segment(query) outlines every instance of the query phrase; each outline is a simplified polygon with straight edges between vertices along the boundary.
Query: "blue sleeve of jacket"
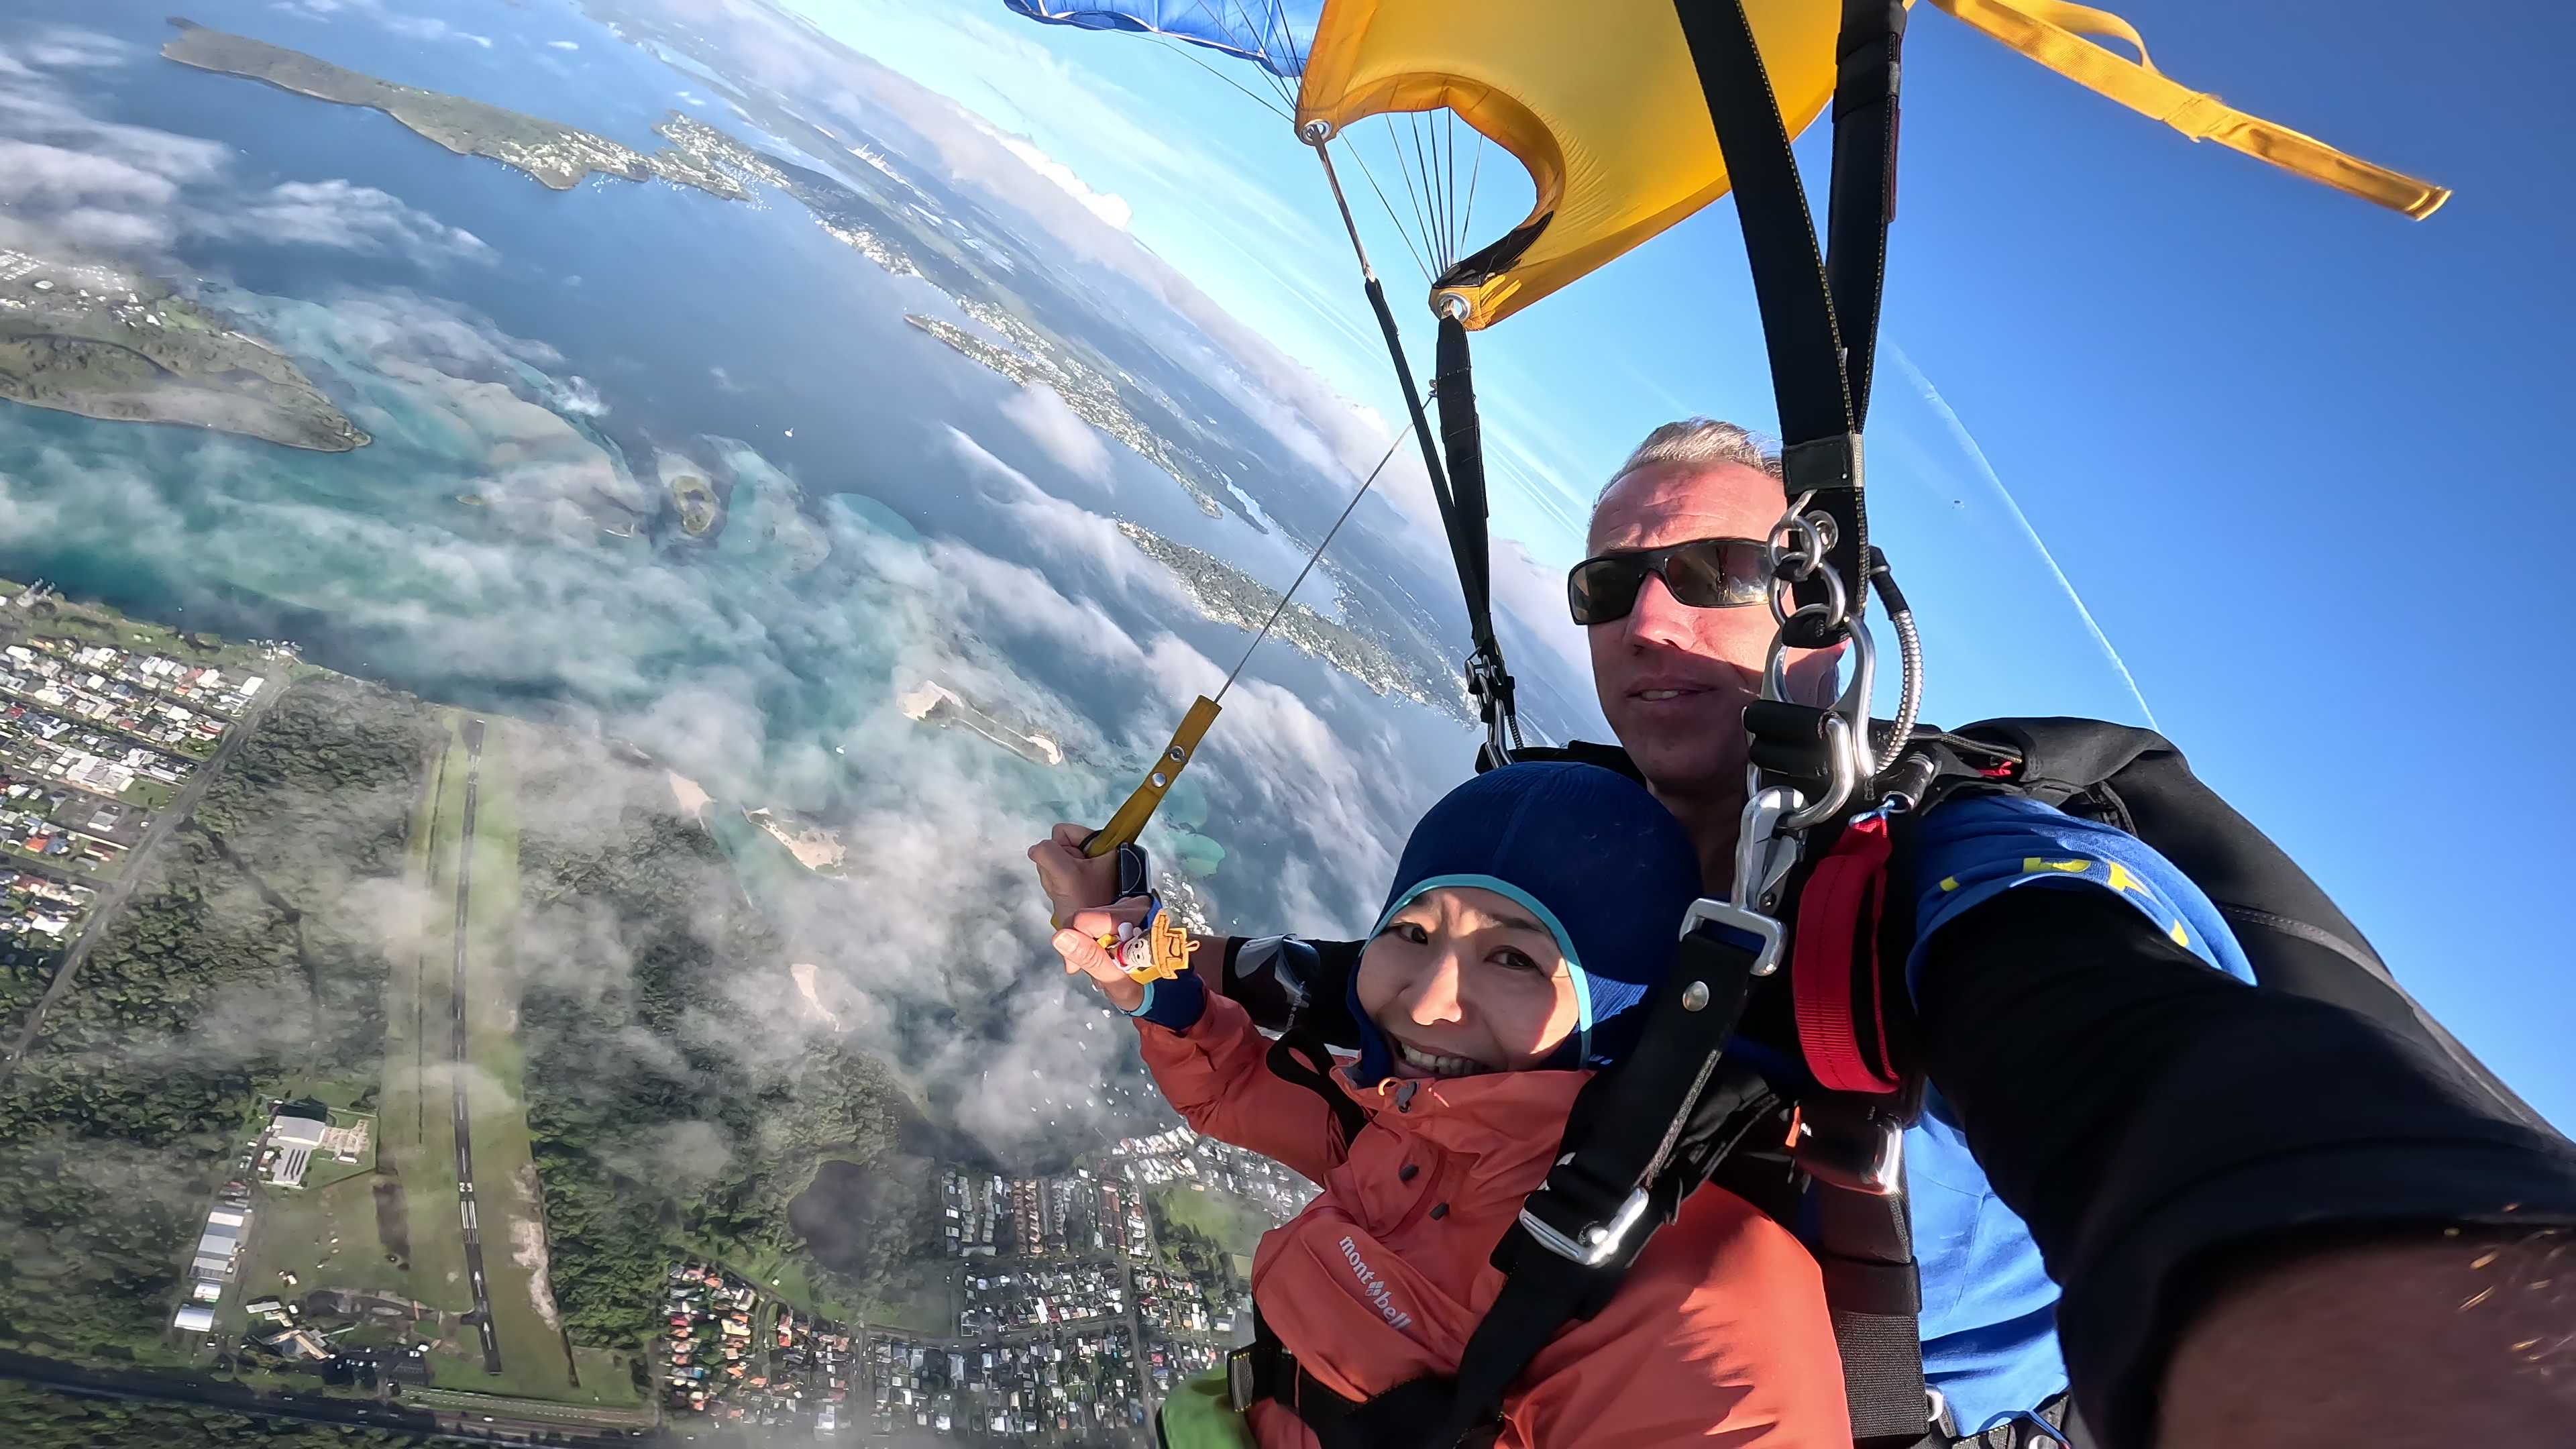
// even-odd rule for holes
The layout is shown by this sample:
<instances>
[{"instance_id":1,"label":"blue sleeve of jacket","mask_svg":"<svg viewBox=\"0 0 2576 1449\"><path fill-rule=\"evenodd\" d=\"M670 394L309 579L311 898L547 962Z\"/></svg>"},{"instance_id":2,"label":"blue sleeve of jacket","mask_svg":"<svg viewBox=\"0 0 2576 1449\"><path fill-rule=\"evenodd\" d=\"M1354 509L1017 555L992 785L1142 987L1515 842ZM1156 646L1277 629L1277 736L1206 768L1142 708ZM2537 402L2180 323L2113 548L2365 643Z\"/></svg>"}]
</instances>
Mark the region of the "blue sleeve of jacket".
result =
<instances>
[{"instance_id":1,"label":"blue sleeve of jacket","mask_svg":"<svg viewBox=\"0 0 2576 1449\"><path fill-rule=\"evenodd\" d=\"M2025 1223L1996 1194L1949 1105L1936 1090L1927 1096L1925 1116L1905 1135L1914 1240L1923 1293L1921 1320L1927 1380L1943 1394L1962 1429L1974 1431L2036 1407L2068 1384L2054 1322L2060 1294ZM2168 939L2185 943L2206 962L2247 981L2251 970L2215 908L2188 879L2137 838L2021 797L1985 796L1952 800L1919 821L1915 949L1907 965L1910 984L1920 969L1926 940L1969 908L2017 889L2096 892L2125 900Z\"/></svg>"},{"instance_id":2,"label":"blue sleeve of jacket","mask_svg":"<svg viewBox=\"0 0 2576 1449\"><path fill-rule=\"evenodd\" d=\"M1176 978L1145 982L1145 993L1137 1008L1127 1014L1176 1032L1185 1032L1195 1025L1205 1011L1205 986L1194 969L1184 969Z\"/></svg>"},{"instance_id":3,"label":"blue sleeve of jacket","mask_svg":"<svg viewBox=\"0 0 2576 1449\"><path fill-rule=\"evenodd\" d=\"M1917 982L1927 941L1944 925L1979 904L2018 888L2098 890L2110 893L2144 914L2157 930L2219 970L2250 984L2253 970L2216 907L2198 887L2142 840L2109 826L2081 819L2024 796L1990 795L1955 800L1928 814L1919 827L1915 944L1906 966L1909 986Z\"/></svg>"}]
</instances>

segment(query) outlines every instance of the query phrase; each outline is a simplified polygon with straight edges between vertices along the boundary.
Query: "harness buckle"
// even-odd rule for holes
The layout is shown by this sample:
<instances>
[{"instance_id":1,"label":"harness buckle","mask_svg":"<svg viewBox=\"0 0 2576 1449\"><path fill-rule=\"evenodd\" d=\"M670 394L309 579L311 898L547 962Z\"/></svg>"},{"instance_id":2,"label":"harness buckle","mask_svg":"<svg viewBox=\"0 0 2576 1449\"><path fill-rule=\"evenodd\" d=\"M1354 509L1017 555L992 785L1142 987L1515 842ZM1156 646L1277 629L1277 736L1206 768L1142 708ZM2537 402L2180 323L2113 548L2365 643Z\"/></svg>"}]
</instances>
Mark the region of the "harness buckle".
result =
<instances>
[{"instance_id":1,"label":"harness buckle","mask_svg":"<svg viewBox=\"0 0 2576 1449\"><path fill-rule=\"evenodd\" d=\"M1793 1165L1813 1178L1844 1189L1882 1198L1902 1191L1903 1131L1897 1120L1875 1111L1848 1113L1839 1111L1813 1112L1799 1108L1790 1152Z\"/></svg>"},{"instance_id":2,"label":"harness buckle","mask_svg":"<svg viewBox=\"0 0 2576 1449\"><path fill-rule=\"evenodd\" d=\"M1253 1356L1260 1345L1256 1343L1230 1349L1225 1356L1225 1377L1229 1407L1238 1415L1246 1413L1263 1396Z\"/></svg>"},{"instance_id":3,"label":"harness buckle","mask_svg":"<svg viewBox=\"0 0 2576 1449\"><path fill-rule=\"evenodd\" d=\"M1477 702L1487 733L1487 748L1496 764L1509 764L1519 741L1514 698L1514 681L1498 655L1480 647L1465 660L1464 669L1468 689Z\"/></svg>"},{"instance_id":4,"label":"harness buckle","mask_svg":"<svg viewBox=\"0 0 2576 1449\"><path fill-rule=\"evenodd\" d=\"M1587 1225L1578 1236L1568 1237L1539 1215L1533 1206L1525 1206L1517 1219L1537 1245L1560 1257L1587 1269L1598 1268L1616 1258L1623 1250L1627 1236L1646 1213L1650 1198L1644 1188L1633 1189L1607 1222Z\"/></svg>"},{"instance_id":5,"label":"harness buckle","mask_svg":"<svg viewBox=\"0 0 2576 1449\"><path fill-rule=\"evenodd\" d=\"M1782 952L1784 932L1780 921L1749 907L1709 896L1693 900L1677 934L1685 940L1705 926L1714 926L1722 940L1752 956L1747 968L1748 976L1759 978L1776 974Z\"/></svg>"}]
</instances>

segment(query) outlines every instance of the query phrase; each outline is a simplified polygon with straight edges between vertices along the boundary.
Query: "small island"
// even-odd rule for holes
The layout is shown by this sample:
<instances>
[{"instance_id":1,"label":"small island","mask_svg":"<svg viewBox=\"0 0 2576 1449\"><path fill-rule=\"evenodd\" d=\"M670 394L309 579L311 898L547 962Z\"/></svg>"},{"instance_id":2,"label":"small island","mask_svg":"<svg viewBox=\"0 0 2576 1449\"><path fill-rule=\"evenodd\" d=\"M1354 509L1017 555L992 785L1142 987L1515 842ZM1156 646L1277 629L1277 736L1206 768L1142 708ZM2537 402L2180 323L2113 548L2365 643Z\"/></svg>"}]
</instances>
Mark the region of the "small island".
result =
<instances>
[{"instance_id":1,"label":"small island","mask_svg":"<svg viewBox=\"0 0 2576 1449\"><path fill-rule=\"evenodd\" d=\"M965 729L1032 763L1052 767L1065 763L1062 746L1050 735L1041 730L1006 723L989 710L934 681L925 680L898 699L898 710L907 718L945 728L953 726Z\"/></svg>"},{"instance_id":2,"label":"small island","mask_svg":"<svg viewBox=\"0 0 2576 1449\"><path fill-rule=\"evenodd\" d=\"M743 811L744 818L757 825L784 846L805 869L820 874L837 874L846 856L846 846L836 831L810 816L794 811L764 808Z\"/></svg>"},{"instance_id":3,"label":"small island","mask_svg":"<svg viewBox=\"0 0 2576 1449\"><path fill-rule=\"evenodd\" d=\"M199 427L314 451L349 452L372 441L278 350L130 268L90 258L48 257L0 246L0 398L107 421L149 422Z\"/></svg>"},{"instance_id":4,"label":"small island","mask_svg":"<svg viewBox=\"0 0 2576 1449\"><path fill-rule=\"evenodd\" d=\"M722 495L706 475L707 471L689 459L666 451L656 455L655 466L677 515L682 532L691 539L710 540L723 525L726 510Z\"/></svg>"},{"instance_id":5,"label":"small island","mask_svg":"<svg viewBox=\"0 0 2576 1449\"><path fill-rule=\"evenodd\" d=\"M642 182L658 177L730 200L747 200L749 193L737 182L696 155L669 148L650 156L589 132L478 101L389 82L337 66L310 55L172 17L181 32L162 47L165 58L200 69L259 80L291 92L339 104L376 109L453 153L481 155L517 169L553 190L569 190L594 173Z\"/></svg>"}]
</instances>

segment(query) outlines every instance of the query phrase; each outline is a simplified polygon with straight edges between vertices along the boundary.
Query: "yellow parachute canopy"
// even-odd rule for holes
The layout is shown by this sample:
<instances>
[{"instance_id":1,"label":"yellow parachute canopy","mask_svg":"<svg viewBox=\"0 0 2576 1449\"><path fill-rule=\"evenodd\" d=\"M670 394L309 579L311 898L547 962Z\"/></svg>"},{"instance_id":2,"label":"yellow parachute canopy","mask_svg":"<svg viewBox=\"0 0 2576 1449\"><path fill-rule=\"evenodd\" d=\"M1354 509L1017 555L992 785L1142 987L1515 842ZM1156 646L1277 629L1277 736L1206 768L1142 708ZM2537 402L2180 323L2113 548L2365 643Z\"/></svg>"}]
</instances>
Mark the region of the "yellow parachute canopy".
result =
<instances>
[{"instance_id":1,"label":"yellow parachute canopy","mask_svg":"<svg viewBox=\"0 0 2576 1449\"><path fill-rule=\"evenodd\" d=\"M1322 121L1335 133L1368 116L1447 109L1519 159L1532 179L1536 201L1525 222L1434 280L1434 291L1466 300L1468 328L1487 327L1606 264L1724 194L1729 184L1698 74L1672 4L1633 0L1327 0L1308 56L1298 97L1297 124ZM2113 14L2055 0L1929 0L1932 5L2068 78L2198 140L2211 140L2419 219L2440 207L2448 191L2346 155L2304 134L2246 114L2168 79L2154 68L2136 31ZM1784 121L1794 136L1825 110L1835 85L1839 0L1743 0ZM2134 60L2085 38L2108 35L2137 49Z\"/></svg>"}]
</instances>

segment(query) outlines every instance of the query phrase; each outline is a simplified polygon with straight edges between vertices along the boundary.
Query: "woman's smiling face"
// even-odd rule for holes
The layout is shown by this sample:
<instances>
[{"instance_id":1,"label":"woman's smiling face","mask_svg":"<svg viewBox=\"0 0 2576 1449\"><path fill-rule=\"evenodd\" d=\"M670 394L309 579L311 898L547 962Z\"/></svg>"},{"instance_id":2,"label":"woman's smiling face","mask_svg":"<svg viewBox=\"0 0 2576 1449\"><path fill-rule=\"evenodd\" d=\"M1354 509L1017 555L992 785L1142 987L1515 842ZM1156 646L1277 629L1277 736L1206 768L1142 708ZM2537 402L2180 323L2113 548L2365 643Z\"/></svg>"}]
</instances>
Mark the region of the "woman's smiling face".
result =
<instances>
[{"instance_id":1,"label":"woman's smiling face","mask_svg":"<svg viewBox=\"0 0 2576 1449\"><path fill-rule=\"evenodd\" d=\"M1394 1076L1445 1077L1537 1067L1574 1031L1579 1019L1578 984L1554 936L1527 907L1500 893L1476 887L1442 886L1424 892L1398 910L1365 949L1357 980L1358 1003L1390 1043Z\"/></svg>"}]
</instances>

